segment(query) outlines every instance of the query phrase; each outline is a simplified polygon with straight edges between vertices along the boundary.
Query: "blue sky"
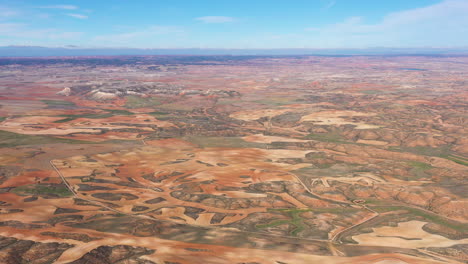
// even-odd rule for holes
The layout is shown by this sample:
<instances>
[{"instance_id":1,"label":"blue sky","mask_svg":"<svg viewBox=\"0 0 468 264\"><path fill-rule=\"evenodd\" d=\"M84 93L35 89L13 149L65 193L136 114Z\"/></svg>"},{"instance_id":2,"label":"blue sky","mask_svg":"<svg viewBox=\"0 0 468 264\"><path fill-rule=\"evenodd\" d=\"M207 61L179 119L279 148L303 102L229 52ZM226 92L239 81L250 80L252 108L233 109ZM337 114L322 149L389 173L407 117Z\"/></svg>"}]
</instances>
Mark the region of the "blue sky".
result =
<instances>
[{"instance_id":1,"label":"blue sky","mask_svg":"<svg viewBox=\"0 0 468 264\"><path fill-rule=\"evenodd\" d=\"M183 48L355 48L378 47L468 47L468 0L216 0L82 0L78 1L52 0L0 0L0 46L13 45L63 46L72 45L83 47Z\"/></svg>"}]
</instances>

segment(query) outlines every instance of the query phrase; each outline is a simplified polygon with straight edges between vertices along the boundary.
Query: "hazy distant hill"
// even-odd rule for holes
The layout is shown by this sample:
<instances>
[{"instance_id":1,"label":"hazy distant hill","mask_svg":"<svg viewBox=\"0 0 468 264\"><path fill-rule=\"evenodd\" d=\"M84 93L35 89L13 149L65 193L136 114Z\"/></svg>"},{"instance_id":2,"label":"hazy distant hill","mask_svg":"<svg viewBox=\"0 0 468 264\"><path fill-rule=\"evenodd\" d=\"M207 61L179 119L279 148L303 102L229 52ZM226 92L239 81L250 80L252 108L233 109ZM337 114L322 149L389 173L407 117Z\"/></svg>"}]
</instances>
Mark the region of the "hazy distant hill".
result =
<instances>
[{"instance_id":1,"label":"hazy distant hill","mask_svg":"<svg viewBox=\"0 0 468 264\"><path fill-rule=\"evenodd\" d=\"M377 48L355 49L199 49L195 48L181 49L148 49L126 48L91 48L69 47L59 47L21 46L4 46L0 48L0 57L58 56L94 56L107 55L111 56L122 55L455 55L468 55L468 48L451 49L435 48Z\"/></svg>"}]
</instances>

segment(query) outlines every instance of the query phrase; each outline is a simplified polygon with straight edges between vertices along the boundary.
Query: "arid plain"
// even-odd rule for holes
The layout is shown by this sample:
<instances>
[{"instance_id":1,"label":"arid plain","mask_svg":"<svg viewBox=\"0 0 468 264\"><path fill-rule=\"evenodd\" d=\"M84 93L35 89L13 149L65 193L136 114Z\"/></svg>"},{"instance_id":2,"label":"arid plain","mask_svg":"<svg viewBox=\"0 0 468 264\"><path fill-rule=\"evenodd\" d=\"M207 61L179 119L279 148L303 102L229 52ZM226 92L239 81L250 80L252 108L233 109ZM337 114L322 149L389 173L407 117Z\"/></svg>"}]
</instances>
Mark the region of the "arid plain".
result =
<instances>
[{"instance_id":1,"label":"arid plain","mask_svg":"<svg viewBox=\"0 0 468 264\"><path fill-rule=\"evenodd\" d=\"M357 263L369 264L464 263L468 262L468 202L467 198L468 148L467 126L468 88L468 57L444 56L286 56L142 56L137 57L21 58L0 59L0 263L155 263L160 264L243 263L248 264Z\"/></svg>"}]
</instances>

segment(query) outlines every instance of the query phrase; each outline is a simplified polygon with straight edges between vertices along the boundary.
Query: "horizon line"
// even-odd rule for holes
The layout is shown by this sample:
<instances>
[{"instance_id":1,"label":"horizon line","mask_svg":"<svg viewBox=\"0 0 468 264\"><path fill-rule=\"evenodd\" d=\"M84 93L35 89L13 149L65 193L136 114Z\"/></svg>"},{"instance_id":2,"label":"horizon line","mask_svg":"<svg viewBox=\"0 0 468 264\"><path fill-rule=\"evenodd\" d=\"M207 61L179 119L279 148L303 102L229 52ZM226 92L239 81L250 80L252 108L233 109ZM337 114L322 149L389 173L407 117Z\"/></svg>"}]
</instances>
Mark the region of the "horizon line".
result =
<instances>
[{"instance_id":1,"label":"horizon line","mask_svg":"<svg viewBox=\"0 0 468 264\"><path fill-rule=\"evenodd\" d=\"M48 57L88 57L92 56L96 57L115 56L175 56L281 56L387 56L433 56L440 55L463 56L468 55L468 47L379 47L357 48L151 48L111 47L89 47L67 46L56 47L36 46L23 46L12 45L8 46L0 46L0 58Z\"/></svg>"}]
</instances>

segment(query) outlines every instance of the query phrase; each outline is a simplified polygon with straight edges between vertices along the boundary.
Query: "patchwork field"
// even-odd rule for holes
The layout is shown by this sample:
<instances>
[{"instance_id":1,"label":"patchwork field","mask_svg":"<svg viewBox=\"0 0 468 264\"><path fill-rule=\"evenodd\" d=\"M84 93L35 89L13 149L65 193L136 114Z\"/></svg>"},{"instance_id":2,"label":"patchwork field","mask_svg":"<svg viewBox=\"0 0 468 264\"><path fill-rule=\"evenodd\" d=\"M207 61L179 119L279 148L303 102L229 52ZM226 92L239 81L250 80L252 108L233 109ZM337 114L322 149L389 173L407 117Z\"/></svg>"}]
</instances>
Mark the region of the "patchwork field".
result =
<instances>
[{"instance_id":1,"label":"patchwork field","mask_svg":"<svg viewBox=\"0 0 468 264\"><path fill-rule=\"evenodd\" d=\"M282 57L234 57L230 56L194 57L187 61L185 57L164 58L155 56L137 57L106 57L90 59L1 59L0 94L0 263L155 263L159 264L236 263L241 264L360 263L367 264L466 263L468 259L468 135L467 131L468 61L467 57L383 56L320 57L306 56ZM425 71L404 70L421 68Z\"/></svg>"}]
</instances>

